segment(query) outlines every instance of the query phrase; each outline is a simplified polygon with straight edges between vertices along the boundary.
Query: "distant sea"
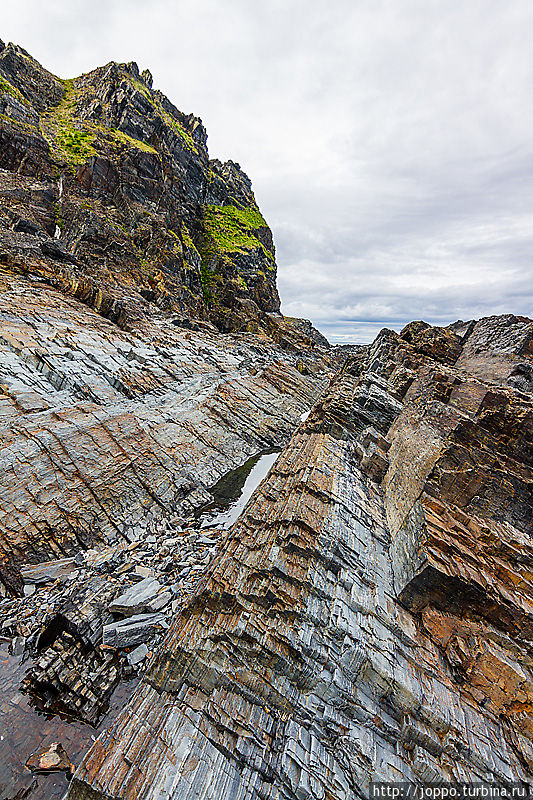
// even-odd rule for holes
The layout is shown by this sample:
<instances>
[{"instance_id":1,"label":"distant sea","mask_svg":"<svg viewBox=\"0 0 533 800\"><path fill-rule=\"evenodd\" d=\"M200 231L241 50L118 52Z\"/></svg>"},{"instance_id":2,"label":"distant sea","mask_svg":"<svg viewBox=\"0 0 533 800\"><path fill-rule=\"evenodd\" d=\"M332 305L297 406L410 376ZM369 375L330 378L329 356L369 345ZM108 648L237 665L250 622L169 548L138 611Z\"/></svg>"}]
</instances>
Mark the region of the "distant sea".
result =
<instances>
[{"instance_id":1,"label":"distant sea","mask_svg":"<svg viewBox=\"0 0 533 800\"><path fill-rule=\"evenodd\" d=\"M332 344L367 344L372 342L383 328L387 328L395 330L399 332L408 321L362 321L354 320L346 321L318 321L313 323L328 340Z\"/></svg>"}]
</instances>

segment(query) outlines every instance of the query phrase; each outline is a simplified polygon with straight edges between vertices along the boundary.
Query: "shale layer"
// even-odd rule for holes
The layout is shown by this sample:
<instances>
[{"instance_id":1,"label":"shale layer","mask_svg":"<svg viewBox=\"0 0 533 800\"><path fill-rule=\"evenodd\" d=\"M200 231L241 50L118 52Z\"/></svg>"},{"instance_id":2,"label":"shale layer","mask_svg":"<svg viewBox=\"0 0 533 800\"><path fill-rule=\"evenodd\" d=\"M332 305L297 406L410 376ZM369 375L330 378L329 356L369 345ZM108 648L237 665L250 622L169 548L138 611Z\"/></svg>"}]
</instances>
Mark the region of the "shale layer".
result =
<instances>
[{"instance_id":1,"label":"shale layer","mask_svg":"<svg viewBox=\"0 0 533 800\"><path fill-rule=\"evenodd\" d=\"M135 64L109 64L72 80L58 79L17 46L0 42L0 708L5 734L0 737L0 799L132 800L350 800L371 797L371 782L482 782L504 787L533 781L532 549L533 321L508 314L436 328L418 320L399 333L383 330L372 345L333 349L309 322L280 315L274 244L247 177L235 162L210 161L201 119L179 111ZM221 486L240 492L255 456L276 450L280 455L231 528L209 511Z\"/></svg>"},{"instance_id":2,"label":"shale layer","mask_svg":"<svg viewBox=\"0 0 533 800\"><path fill-rule=\"evenodd\" d=\"M507 785L532 778L531 583L531 394L522 377L530 370L533 323L520 317L482 319L462 335L424 325L408 326L400 336L385 330L363 359L348 363L291 441L228 536L194 596L174 621L127 709L93 746L72 781L69 798L317 798L331 800L369 795L371 781L471 781Z\"/></svg>"}]
</instances>

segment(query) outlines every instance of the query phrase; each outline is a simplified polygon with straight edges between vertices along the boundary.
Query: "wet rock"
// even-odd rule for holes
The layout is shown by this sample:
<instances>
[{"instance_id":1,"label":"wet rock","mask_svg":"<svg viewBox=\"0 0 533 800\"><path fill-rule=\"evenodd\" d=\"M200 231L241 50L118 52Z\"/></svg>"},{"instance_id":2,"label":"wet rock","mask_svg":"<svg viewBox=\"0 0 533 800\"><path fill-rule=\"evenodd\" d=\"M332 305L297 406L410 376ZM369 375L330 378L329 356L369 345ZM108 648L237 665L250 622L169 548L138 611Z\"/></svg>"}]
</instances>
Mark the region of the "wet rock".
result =
<instances>
[{"instance_id":1,"label":"wet rock","mask_svg":"<svg viewBox=\"0 0 533 800\"><path fill-rule=\"evenodd\" d=\"M22 655L25 649L25 645L26 645L24 637L18 636L12 641L11 650L12 654L16 656Z\"/></svg>"},{"instance_id":2,"label":"wet rock","mask_svg":"<svg viewBox=\"0 0 533 800\"><path fill-rule=\"evenodd\" d=\"M40 627L31 637L31 649L34 660L20 687L21 691L30 696L35 706L45 712L83 720L94 725L106 711L109 699L121 676L121 666L116 656L101 647L103 624L113 621L107 607L114 585L108 586L106 578L98 576L90 578L80 586L73 583L68 589L69 596L65 597L65 589L60 585L50 599L50 609L47 613L39 603L37 613L44 613L44 619Z\"/></svg>"},{"instance_id":3,"label":"wet rock","mask_svg":"<svg viewBox=\"0 0 533 800\"><path fill-rule=\"evenodd\" d=\"M31 755L26 762L26 766L33 772L44 773L50 773L63 771L70 773L74 772L74 767L70 761L66 752L60 743L52 743L47 747L40 750Z\"/></svg>"}]
</instances>

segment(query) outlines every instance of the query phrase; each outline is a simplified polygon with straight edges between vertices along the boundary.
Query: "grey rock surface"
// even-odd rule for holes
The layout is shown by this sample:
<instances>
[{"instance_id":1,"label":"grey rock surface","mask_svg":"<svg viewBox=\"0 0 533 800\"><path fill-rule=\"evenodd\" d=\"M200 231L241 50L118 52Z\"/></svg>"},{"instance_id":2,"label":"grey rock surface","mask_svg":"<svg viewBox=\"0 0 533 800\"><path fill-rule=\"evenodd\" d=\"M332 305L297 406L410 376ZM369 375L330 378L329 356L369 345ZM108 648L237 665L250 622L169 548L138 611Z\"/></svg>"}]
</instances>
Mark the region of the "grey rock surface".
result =
<instances>
[{"instance_id":1,"label":"grey rock surface","mask_svg":"<svg viewBox=\"0 0 533 800\"><path fill-rule=\"evenodd\" d=\"M147 645L143 643L127 654L127 659L129 664L134 667L137 666L144 661L149 652Z\"/></svg>"},{"instance_id":2,"label":"grey rock surface","mask_svg":"<svg viewBox=\"0 0 533 800\"><path fill-rule=\"evenodd\" d=\"M62 579L66 579L77 573L75 558L66 558L32 565L23 565L20 569L21 575L25 585L40 585Z\"/></svg>"},{"instance_id":3,"label":"grey rock surface","mask_svg":"<svg viewBox=\"0 0 533 800\"><path fill-rule=\"evenodd\" d=\"M171 595L169 591L164 591L160 583L154 578L146 578L138 583L133 585L109 604L109 610L113 613L119 613L125 616L130 616L142 613L155 612L159 611L166 606L171 599Z\"/></svg>"},{"instance_id":4,"label":"grey rock surface","mask_svg":"<svg viewBox=\"0 0 533 800\"><path fill-rule=\"evenodd\" d=\"M438 328L418 319L398 333L384 329L371 345L330 347L309 322L280 315L273 236L256 203L250 181L236 162L209 160L202 121L181 112L156 88L149 70L113 62L67 82L54 77L20 47L0 44L0 714L9 721L0 739L0 796L59 800L52 783L38 786L30 769L62 742L77 769L68 788L68 800L345 800L370 798L374 781L403 782L416 787L439 781L481 783L508 789L533 784L533 500L533 322L510 314ZM225 514L218 509L220 485L247 474L251 456L280 456Z\"/></svg>"},{"instance_id":5,"label":"grey rock surface","mask_svg":"<svg viewBox=\"0 0 533 800\"><path fill-rule=\"evenodd\" d=\"M165 615L160 613L154 613L152 614L138 614L116 622L108 624L103 627L103 645L120 649L135 647L150 640L159 631L167 627Z\"/></svg>"},{"instance_id":6,"label":"grey rock surface","mask_svg":"<svg viewBox=\"0 0 533 800\"><path fill-rule=\"evenodd\" d=\"M68 798L137 800L209 798L347 800L371 796L371 782L381 781L421 786L436 782L488 784L508 789L533 779L533 664L529 650L533 616L529 498L520 490L521 481L531 481L532 399L505 381L533 337L533 321L496 319L470 326L476 348L443 329L416 322L400 335L384 331L363 359L342 371L299 428L222 543L194 594L176 615L168 633L155 650L138 689L126 709L93 746L73 777ZM134 761L141 745L149 755L140 764ZM499 480L503 463L510 482ZM479 471L472 487L473 458ZM477 358L470 374L463 366Z\"/></svg>"}]
</instances>

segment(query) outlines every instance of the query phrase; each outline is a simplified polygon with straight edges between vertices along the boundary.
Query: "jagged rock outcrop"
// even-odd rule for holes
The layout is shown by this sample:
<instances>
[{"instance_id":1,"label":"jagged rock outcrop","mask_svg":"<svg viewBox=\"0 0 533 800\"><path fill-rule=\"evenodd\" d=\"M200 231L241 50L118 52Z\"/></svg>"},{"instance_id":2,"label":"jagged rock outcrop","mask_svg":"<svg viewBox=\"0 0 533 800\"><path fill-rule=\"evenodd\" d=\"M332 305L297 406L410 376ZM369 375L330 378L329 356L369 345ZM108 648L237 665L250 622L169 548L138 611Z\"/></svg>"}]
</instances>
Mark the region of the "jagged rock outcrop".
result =
<instances>
[{"instance_id":1,"label":"jagged rock outcrop","mask_svg":"<svg viewBox=\"0 0 533 800\"><path fill-rule=\"evenodd\" d=\"M513 385L512 376L532 363L533 322L510 316L473 322L465 335L420 324L408 326L400 335L384 330L362 360L349 363L293 438L229 535L195 595L176 618L126 710L94 745L72 779L70 798L292 798L350 798L369 795L370 782L379 780L425 784L440 781L486 782L504 786L531 779L533 767L531 615L531 517L525 490L531 487L531 397Z\"/></svg>"},{"instance_id":2,"label":"jagged rock outcrop","mask_svg":"<svg viewBox=\"0 0 533 800\"><path fill-rule=\"evenodd\" d=\"M77 302L43 286L7 276L0 285L2 376L2 433L0 517L4 535L0 542L0 580L16 589L10 564L65 557L106 538L124 536L146 512L169 513L207 501L207 490L222 474L257 452L283 443L300 416L321 390L321 378L311 374L319 368L311 355L306 376L298 370L298 358L262 341L247 337L219 337L210 330L193 334L173 323L172 317L153 315L136 334L125 332Z\"/></svg>"},{"instance_id":3,"label":"jagged rock outcrop","mask_svg":"<svg viewBox=\"0 0 533 800\"><path fill-rule=\"evenodd\" d=\"M309 322L280 316L272 235L257 206L250 182L236 163L209 160L202 121L177 109L134 64L108 64L71 81L58 80L19 46L0 44L0 710L8 721L0 741L0 796L7 798L107 800L342 800L369 797L371 782L483 782L505 787L533 781L532 545L533 321L510 315L456 323L444 329L413 321L400 334L384 329L372 345L331 348ZM239 493L262 463L274 464L236 520ZM75 768L70 786L40 773ZM219 514L214 507L223 493L236 503Z\"/></svg>"},{"instance_id":4,"label":"jagged rock outcrop","mask_svg":"<svg viewBox=\"0 0 533 800\"><path fill-rule=\"evenodd\" d=\"M235 162L209 161L205 131L199 118L181 113L134 64L110 64L73 80L59 80L18 46L0 44L0 635L0 712L9 719L10 735L0 739L0 797L60 797L65 788L31 775L24 765L29 755L61 742L77 762L99 726L106 725L130 691L127 681L144 663L218 548L221 531L202 535L196 512L214 499L211 491L220 478L258 454L282 447L327 383L336 359L325 340L307 322L281 317L276 286L275 252L271 233L257 206L249 179ZM142 579L161 590L127 615L123 597L141 597Z\"/></svg>"},{"instance_id":5,"label":"jagged rock outcrop","mask_svg":"<svg viewBox=\"0 0 533 800\"><path fill-rule=\"evenodd\" d=\"M19 46L0 45L0 171L0 222L11 232L2 239L2 261L15 272L36 274L123 325L147 316L151 304L189 316L210 318L222 331L272 329L269 313L279 313L274 246L270 229L258 209L249 179L235 162L209 161L206 132L199 118L181 113L160 91L152 88L152 78L146 71L140 74L136 64L109 64L72 80L61 80L52 75Z\"/></svg>"}]
</instances>

